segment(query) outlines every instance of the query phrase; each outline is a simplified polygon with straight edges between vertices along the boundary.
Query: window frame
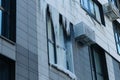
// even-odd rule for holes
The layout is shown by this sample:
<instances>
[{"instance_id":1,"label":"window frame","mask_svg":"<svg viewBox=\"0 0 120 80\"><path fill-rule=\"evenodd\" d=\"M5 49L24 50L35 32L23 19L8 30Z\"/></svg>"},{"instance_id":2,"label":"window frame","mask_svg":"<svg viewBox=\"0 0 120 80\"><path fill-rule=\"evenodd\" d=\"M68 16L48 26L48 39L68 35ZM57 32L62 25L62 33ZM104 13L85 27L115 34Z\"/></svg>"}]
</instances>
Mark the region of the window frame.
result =
<instances>
[{"instance_id":1,"label":"window frame","mask_svg":"<svg viewBox=\"0 0 120 80\"><path fill-rule=\"evenodd\" d=\"M120 51L118 50L118 45L120 46L120 40L119 37L120 37L120 34L118 34L118 31L120 32L120 31L119 31L120 30L120 28L119 28L120 26L117 25L120 25L119 22L115 21L113 22L114 39L116 44L116 50L117 50L117 52L120 55ZM117 34L118 42L116 38L116 34ZM119 29L119 30L118 29Z\"/></svg>"},{"instance_id":2,"label":"window frame","mask_svg":"<svg viewBox=\"0 0 120 80\"><path fill-rule=\"evenodd\" d=\"M51 55L49 53L49 43L51 43L52 44L50 40L48 38L48 23L47 25L48 18L51 22L51 27L53 30L52 29L52 34L54 41L53 45L54 47L54 51L53 56L54 54L54 60L53 64L57 64L57 60L56 49L56 45L55 34L52 20L49 10L49 8L47 8L46 15L46 26L47 38L47 43L48 47L47 45L48 51L48 55ZM50 56L48 58L49 61L48 61L51 65L50 60Z\"/></svg>"},{"instance_id":3,"label":"window frame","mask_svg":"<svg viewBox=\"0 0 120 80\"><path fill-rule=\"evenodd\" d=\"M74 72L73 67L73 60L73 56L71 50L68 52L71 52L70 55L67 57L67 48L65 47L68 46L68 44L66 44L66 42L68 38L67 33L66 33L64 28L66 28L64 27L68 25L67 24L63 25L62 20L62 16L63 15L59 14L59 18L58 23L59 21L59 26L57 26L57 28L60 27L62 27L62 29L64 40L64 44L65 46L64 45L65 49L64 47L65 51L65 56L66 54L65 58L66 56L65 60L60 62L59 60L61 60L58 55L59 54L60 55L58 51L57 53L57 48L62 47L62 46L58 44L59 42L59 38L61 37L58 38L57 36L61 35L57 32L60 32L58 30L60 29L55 29L55 25L54 27L53 23L50 11L49 12L49 7L47 7L46 12L46 25L47 39L47 44L48 58L49 65L53 65L51 66L56 67L57 66L63 69L63 73L64 72L67 70L73 73ZM49 46L48 31L47 20L48 22L47 18L51 18L50 19L52 23L53 34L55 43L54 46L54 61L52 64L50 61ZM70 35L69 38L71 41L72 43L72 39ZM69 27L71 27L72 22L71 24L70 22ZM69 57L70 58L72 58L71 60L67 58ZM66 63L69 61L66 60L69 60L70 60L69 62L70 63ZM62 65L58 63L64 63ZM65 64L66 64L66 66L62 66ZM72 44L70 44L71 46L72 48ZM57 41L58 39L58 43Z\"/></svg>"},{"instance_id":4,"label":"window frame","mask_svg":"<svg viewBox=\"0 0 120 80\"><path fill-rule=\"evenodd\" d=\"M105 21L104 17L103 8L102 6L98 1L94 0L87 0L88 2L87 6L88 4L88 9L85 8L83 4L81 4L82 0L80 0L80 4L83 10L85 10L88 14L88 15L94 19L97 23L102 24L105 26ZM96 4L98 8L100 13L99 14L100 20L97 20L96 12L94 11L96 11L95 8L95 4ZM90 1L92 1L93 2L94 14L91 12ZM84 0L83 1L84 3Z\"/></svg>"},{"instance_id":5,"label":"window frame","mask_svg":"<svg viewBox=\"0 0 120 80\"><path fill-rule=\"evenodd\" d=\"M67 60L67 56L66 53L67 55L66 50L67 52L65 41L66 43L65 39L66 41L65 32L63 28L63 24L61 23L59 23L59 31L58 29L59 34L58 32L59 36L58 34L59 38L58 43L60 44L57 44L57 49L56 47L58 57L59 55L62 56L62 60L61 57L56 58L58 59L57 62L58 60L58 65L61 65L61 67L65 68L66 69L67 68L67 64L65 60ZM61 64L59 64L59 63L60 63Z\"/></svg>"},{"instance_id":6,"label":"window frame","mask_svg":"<svg viewBox=\"0 0 120 80\"><path fill-rule=\"evenodd\" d=\"M98 80L97 77L97 75L102 76L103 80L109 80L108 75L107 64L104 50L100 47L97 45L91 45L89 48L89 52L90 50L89 54L90 58L91 72L93 80ZM99 73L95 70L97 69L95 65L96 65L95 61L95 57L96 58L94 54L97 54L99 58L100 63L101 67L100 65L102 72L102 74ZM103 64L104 64L104 65L103 66Z\"/></svg>"},{"instance_id":7,"label":"window frame","mask_svg":"<svg viewBox=\"0 0 120 80\"><path fill-rule=\"evenodd\" d=\"M0 10L2 15L1 18L1 30L0 33L1 31L0 36L1 37L6 40L12 43L16 42L16 0L1 0Z\"/></svg>"},{"instance_id":8,"label":"window frame","mask_svg":"<svg viewBox=\"0 0 120 80\"><path fill-rule=\"evenodd\" d=\"M73 70L73 55L72 54L73 52L71 50L68 50L69 47L67 46L68 44L67 44L69 40L71 42L71 44L69 44L72 47L72 35L71 34L68 36L65 29L65 27L67 27L67 24L65 23L65 25L63 25L63 21L62 21L63 19L62 18L64 17L61 14L59 14L59 27L61 27L63 31L62 32L63 32L63 37L64 37L64 47L65 47L64 49L65 49L66 51L65 51L66 59L65 59L66 61L63 64L66 64L66 66L60 66L66 69L67 70L71 71L71 72L74 72L74 70ZM72 23L69 23L69 27L70 27L70 33L72 32L71 28L73 27ZM69 57L71 55L71 61L69 61L69 64L67 60L69 60L70 59L70 57ZM57 45L58 48L60 46L61 47L61 45ZM69 54L69 56L67 54ZM60 65L59 63L58 65ZM69 66L71 66L70 68ZM56 53L59 54L59 53ZM56 49L56 50L58 50ZM66 22L66 21L65 22ZM59 31L58 31L59 32Z\"/></svg>"}]
</instances>

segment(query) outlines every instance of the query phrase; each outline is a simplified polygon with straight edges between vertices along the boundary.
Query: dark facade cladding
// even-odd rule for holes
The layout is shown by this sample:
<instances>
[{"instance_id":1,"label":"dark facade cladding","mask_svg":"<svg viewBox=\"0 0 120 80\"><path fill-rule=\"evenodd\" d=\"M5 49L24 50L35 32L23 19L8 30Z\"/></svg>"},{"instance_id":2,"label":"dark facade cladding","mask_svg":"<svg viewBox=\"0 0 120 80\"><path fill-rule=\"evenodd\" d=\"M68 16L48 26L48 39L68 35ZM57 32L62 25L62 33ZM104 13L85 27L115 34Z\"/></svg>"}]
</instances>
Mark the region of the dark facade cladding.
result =
<instances>
[{"instance_id":1,"label":"dark facade cladding","mask_svg":"<svg viewBox=\"0 0 120 80\"><path fill-rule=\"evenodd\" d=\"M120 1L118 0L78 0L74 1L74 0L45 0L0 0L0 80L120 80L120 23L119 19Z\"/></svg>"},{"instance_id":2,"label":"dark facade cladding","mask_svg":"<svg viewBox=\"0 0 120 80\"><path fill-rule=\"evenodd\" d=\"M5 57L6 56L0 55L0 80L15 80L15 61L11 60L10 59Z\"/></svg>"}]
</instances>

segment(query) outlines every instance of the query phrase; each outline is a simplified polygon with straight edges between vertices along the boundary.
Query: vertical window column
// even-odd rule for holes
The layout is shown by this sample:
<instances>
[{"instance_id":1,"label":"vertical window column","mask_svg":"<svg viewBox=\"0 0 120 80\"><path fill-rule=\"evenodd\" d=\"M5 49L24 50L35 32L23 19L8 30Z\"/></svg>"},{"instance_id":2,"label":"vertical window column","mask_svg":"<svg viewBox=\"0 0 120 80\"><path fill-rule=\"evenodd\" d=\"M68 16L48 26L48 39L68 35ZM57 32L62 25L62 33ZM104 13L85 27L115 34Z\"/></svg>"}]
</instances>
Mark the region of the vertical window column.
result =
<instances>
[{"instance_id":1,"label":"vertical window column","mask_svg":"<svg viewBox=\"0 0 120 80\"><path fill-rule=\"evenodd\" d=\"M16 0L0 0L0 35L4 36L6 38L15 42L16 40Z\"/></svg>"},{"instance_id":2,"label":"vertical window column","mask_svg":"<svg viewBox=\"0 0 120 80\"><path fill-rule=\"evenodd\" d=\"M59 25L58 36L59 36L57 48L57 55L59 56L58 59L58 64L62 67L67 68L66 61L66 51L65 40L65 36L63 28L63 25L61 24Z\"/></svg>"},{"instance_id":3,"label":"vertical window column","mask_svg":"<svg viewBox=\"0 0 120 80\"><path fill-rule=\"evenodd\" d=\"M53 25L52 20L50 16L50 12L48 12L47 15L47 20L46 21L47 25L47 29L48 41L48 47L49 57L50 63L55 64L57 63L56 55L55 42L55 37Z\"/></svg>"},{"instance_id":4,"label":"vertical window column","mask_svg":"<svg viewBox=\"0 0 120 80\"><path fill-rule=\"evenodd\" d=\"M119 55L120 53L120 27L119 29L120 25L119 27L120 24L116 21L114 22L113 23L114 35L115 36L116 48Z\"/></svg>"},{"instance_id":5,"label":"vertical window column","mask_svg":"<svg viewBox=\"0 0 120 80\"><path fill-rule=\"evenodd\" d=\"M105 56L105 54L103 50L98 48L97 50L96 45L94 49L94 47L91 48L92 52L90 55L91 55L91 66L92 72L93 80L108 80L107 66Z\"/></svg>"}]
</instances>

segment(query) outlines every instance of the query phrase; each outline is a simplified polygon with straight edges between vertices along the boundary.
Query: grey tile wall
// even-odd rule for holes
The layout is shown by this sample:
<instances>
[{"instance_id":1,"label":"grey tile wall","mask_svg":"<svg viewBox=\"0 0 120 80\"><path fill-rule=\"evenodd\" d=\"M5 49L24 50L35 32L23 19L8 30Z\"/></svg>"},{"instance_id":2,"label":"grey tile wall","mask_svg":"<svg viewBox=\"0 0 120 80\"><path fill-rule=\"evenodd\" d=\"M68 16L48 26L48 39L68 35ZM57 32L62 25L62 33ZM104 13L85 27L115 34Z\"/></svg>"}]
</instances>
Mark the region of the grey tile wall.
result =
<instances>
[{"instance_id":1,"label":"grey tile wall","mask_svg":"<svg viewBox=\"0 0 120 80\"><path fill-rule=\"evenodd\" d=\"M66 74L62 72L55 68L51 67L49 70L49 72L50 80L74 80L72 79Z\"/></svg>"},{"instance_id":2,"label":"grey tile wall","mask_svg":"<svg viewBox=\"0 0 120 80\"><path fill-rule=\"evenodd\" d=\"M36 24L37 26L36 5L36 0L17 0L17 24L16 28L17 32L16 35L17 33L16 40L16 80L38 80L38 57L37 40L37 28Z\"/></svg>"},{"instance_id":3,"label":"grey tile wall","mask_svg":"<svg viewBox=\"0 0 120 80\"><path fill-rule=\"evenodd\" d=\"M92 80L91 73L90 62L88 48L87 46L81 47L83 46L80 46L77 42L74 48L74 52L73 56L74 60L74 67L75 73L77 77L78 80Z\"/></svg>"}]
</instances>

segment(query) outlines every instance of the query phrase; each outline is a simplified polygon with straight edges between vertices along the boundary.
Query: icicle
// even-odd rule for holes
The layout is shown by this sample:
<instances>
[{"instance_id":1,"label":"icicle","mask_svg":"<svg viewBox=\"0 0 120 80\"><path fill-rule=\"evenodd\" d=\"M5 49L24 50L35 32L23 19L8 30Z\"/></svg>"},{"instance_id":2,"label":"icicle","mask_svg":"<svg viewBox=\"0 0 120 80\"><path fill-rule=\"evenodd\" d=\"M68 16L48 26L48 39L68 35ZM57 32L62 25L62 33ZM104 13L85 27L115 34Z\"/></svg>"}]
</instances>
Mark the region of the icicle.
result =
<instances>
[{"instance_id":1,"label":"icicle","mask_svg":"<svg viewBox=\"0 0 120 80\"><path fill-rule=\"evenodd\" d=\"M66 30L67 36L70 36L70 23L71 22L67 21Z\"/></svg>"}]
</instances>

